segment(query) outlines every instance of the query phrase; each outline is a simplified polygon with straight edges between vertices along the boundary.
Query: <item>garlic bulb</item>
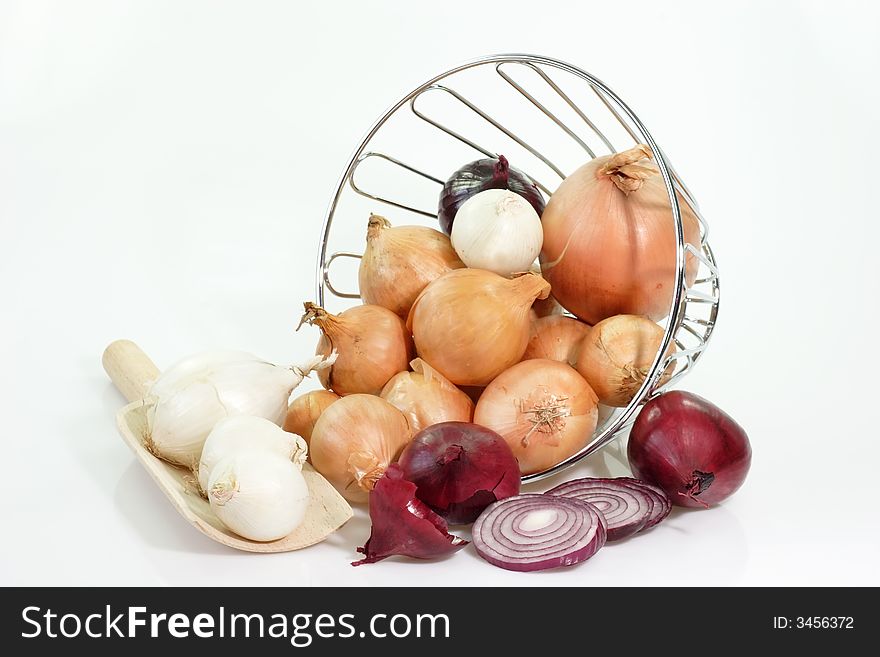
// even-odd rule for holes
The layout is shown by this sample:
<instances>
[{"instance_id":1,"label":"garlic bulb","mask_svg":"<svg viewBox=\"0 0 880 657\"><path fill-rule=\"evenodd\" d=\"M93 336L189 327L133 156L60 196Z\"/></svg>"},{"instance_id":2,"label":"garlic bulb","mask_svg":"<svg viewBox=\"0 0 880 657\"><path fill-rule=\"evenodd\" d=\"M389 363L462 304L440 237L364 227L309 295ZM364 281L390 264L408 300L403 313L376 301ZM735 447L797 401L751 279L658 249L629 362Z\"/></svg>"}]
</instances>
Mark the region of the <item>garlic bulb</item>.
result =
<instances>
[{"instance_id":1,"label":"garlic bulb","mask_svg":"<svg viewBox=\"0 0 880 657\"><path fill-rule=\"evenodd\" d=\"M283 430L271 421L264 418L249 416L226 417L217 422L205 441L198 467L198 475L199 483L203 491L207 491L209 476L215 465L224 457L238 450L255 451L268 451L292 462L300 469L306 458L308 448L303 438Z\"/></svg>"},{"instance_id":2,"label":"garlic bulb","mask_svg":"<svg viewBox=\"0 0 880 657\"><path fill-rule=\"evenodd\" d=\"M540 253L543 241L543 231L540 218L532 205L521 196L506 189L490 189L481 192L468 199L457 212L451 235L452 245L459 257L468 267L487 270L504 276L528 270Z\"/></svg>"},{"instance_id":3,"label":"garlic bulb","mask_svg":"<svg viewBox=\"0 0 880 657\"><path fill-rule=\"evenodd\" d=\"M243 352L221 351L201 353L181 360L162 374L148 392L146 447L155 455L172 463L193 468L198 463L205 440L216 423L227 416L246 415L265 418L280 425L284 419L291 392L309 372L330 366L335 358L314 357L303 367L280 367Z\"/></svg>"},{"instance_id":4,"label":"garlic bulb","mask_svg":"<svg viewBox=\"0 0 880 657\"><path fill-rule=\"evenodd\" d=\"M208 499L212 509L220 521L232 531L245 538L256 541L271 541L280 539L288 535L303 522L308 505L309 491L300 469L289 460L267 450L250 452L239 450L221 459L212 470L208 482Z\"/></svg>"}]
</instances>

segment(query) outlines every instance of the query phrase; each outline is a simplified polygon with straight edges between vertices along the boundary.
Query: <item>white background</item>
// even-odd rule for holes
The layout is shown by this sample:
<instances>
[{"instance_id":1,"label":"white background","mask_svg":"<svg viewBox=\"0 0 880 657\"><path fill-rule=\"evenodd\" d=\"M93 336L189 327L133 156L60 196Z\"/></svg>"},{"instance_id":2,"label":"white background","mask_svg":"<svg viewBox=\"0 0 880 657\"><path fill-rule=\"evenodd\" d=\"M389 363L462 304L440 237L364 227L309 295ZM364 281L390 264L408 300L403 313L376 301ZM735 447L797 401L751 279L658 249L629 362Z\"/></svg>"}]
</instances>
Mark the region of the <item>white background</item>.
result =
<instances>
[{"instance_id":1,"label":"white background","mask_svg":"<svg viewBox=\"0 0 880 657\"><path fill-rule=\"evenodd\" d=\"M2 528L0 574L1 584L343 584L376 585L880 584L877 468L880 452L877 424L878 237L877 180L880 19L876 2L830 2L447 2L442 3L146 2L0 2L0 367ZM355 569L347 565L369 532L363 512L324 545L296 553L262 556L233 552L207 540L178 517L117 436L113 415L124 402L100 369L105 344L121 336L137 340L161 367L190 352L216 346L246 349L278 362L296 362L312 352L316 334L293 331L301 302L313 295L313 265L321 218L342 167L363 132L388 105L419 82L460 62L486 53L537 52L573 62L604 80L634 108L694 190L710 223L723 284L721 319L709 350L684 387L712 399L748 428L754 449L753 468L744 489L717 510L677 513L649 535L609 547L579 567L534 575L508 573L480 561L470 549L437 564L394 560Z\"/></svg>"}]
</instances>

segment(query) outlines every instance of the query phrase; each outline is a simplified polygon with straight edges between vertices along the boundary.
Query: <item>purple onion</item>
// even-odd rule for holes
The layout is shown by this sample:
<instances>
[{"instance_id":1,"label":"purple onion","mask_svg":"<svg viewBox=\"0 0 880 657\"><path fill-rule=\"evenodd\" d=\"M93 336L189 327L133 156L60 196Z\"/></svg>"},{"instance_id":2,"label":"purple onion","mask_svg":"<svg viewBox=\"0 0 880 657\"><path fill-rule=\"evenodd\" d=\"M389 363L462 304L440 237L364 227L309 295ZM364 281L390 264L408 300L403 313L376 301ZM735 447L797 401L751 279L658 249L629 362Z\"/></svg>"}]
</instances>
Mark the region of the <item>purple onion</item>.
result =
<instances>
[{"instance_id":1,"label":"purple onion","mask_svg":"<svg viewBox=\"0 0 880 657\"><path fill-rule=\"evenodd\" d=\"M485 158L474 161L461 167L447 180L440 194L438 216L441 228L446 234L450 236L455 216L462 204L472 196L487 189L506 189L522 196L530 203L540 217L546 204L536 184L524 173L510 166L507 159L501 154L497 158Z\"/></svg>"},{"instance_id":2,"label":"purple onion","mask_svg":"<svg viewBox=\"0 0 880 657\"><path fill-rule=\"evenodd\" d=\"M502 500L491 505L482 513L473 526L473 544L478 554L486 561L502 568L517 571L533 571L573 565L591 557L605 544L607 533L606 522L601 513L591 504L577 499L542 494L524 494Z\"/></svg>"}]
</instances>

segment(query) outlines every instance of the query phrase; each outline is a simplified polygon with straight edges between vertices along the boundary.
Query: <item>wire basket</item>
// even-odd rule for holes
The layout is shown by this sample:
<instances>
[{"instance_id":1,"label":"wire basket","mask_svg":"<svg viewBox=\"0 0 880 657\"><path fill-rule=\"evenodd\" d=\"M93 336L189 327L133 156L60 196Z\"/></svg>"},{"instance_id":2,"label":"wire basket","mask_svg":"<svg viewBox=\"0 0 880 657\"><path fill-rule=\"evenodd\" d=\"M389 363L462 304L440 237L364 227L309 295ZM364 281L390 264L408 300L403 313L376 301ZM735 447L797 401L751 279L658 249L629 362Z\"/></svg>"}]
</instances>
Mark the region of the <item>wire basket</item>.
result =
<instances>
[{"instance_id":1,"label":"wire basket","mask_svg":"<svg viewBox=\"0 0 880 657\"><path fill-rule=\"evenodd\" d=\"M669 315L664 321L665 337L642 386L626 408L607 410L590 440L580 451L544 471L524 476L523 482L536 481L569 467L623 435L634 420L638 408L648 399L676 383L698 361L715 327L719 303L719 284L716 264L708 242L708 227L694 199L665 154L630 108L600 80L572 65L546 57L521 54L504 54L481 58L457 67L426 81L397 102L369 130L348 163L335 190L323 224L317 266L316 297L319 305L340 311L357 299L357 265L364 247L366 218L372 210L388 216L394 224L419 224L436 227L438 195L447 177L463 164L479 157L496 157L500 153L532 178L547 198L567 175L587 160L644 143L651 147L670 200L670 222L677 239L677 273ZM690 206L700 223L700 248L684 242L679 197ZM688 287L685 278L685 257L689 252L700 264L695 282ZM670 366L673 375L660 386L657 381ZM678 347L672 355L663 357L672 342Z\"/></svg>"}]
</instances>

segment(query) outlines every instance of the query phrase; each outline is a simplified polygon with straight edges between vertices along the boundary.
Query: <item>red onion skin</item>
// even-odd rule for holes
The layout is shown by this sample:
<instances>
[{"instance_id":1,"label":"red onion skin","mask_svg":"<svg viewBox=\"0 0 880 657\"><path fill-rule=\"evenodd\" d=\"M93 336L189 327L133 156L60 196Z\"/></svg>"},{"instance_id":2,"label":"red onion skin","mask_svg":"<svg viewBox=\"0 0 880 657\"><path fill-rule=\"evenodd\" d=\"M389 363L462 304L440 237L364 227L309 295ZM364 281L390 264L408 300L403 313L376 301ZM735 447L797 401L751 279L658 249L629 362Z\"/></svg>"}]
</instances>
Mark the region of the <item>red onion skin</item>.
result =
<instances>
[{"instance_id":1,"label":"red onion skin","mask_svg":"<svg viewBox=\"0 0 880 657\"><path fill-rule=\"evenodd\" d=\"M525 174L509 165L508 161L502 154L496 158L483 158L465 165L459 169L446 181L440 195L438 211L438 218L442 231L450 236L455 216L458 210L467 199L480 192L490 189L506 189L520 195L530 203L540 217L545 207L544 199L534 182Z\"/></svg>"},{"instance_id":2,"label":"red onion skin","mask_svg":"<svg viewBox=\"0 0 880 657\"><path fill-rule=\"evenodd\" d=\"M395 555L407 556L419 559L431 559L447 555L462 549L469 542L448 533L446 522L415 497L416 486L403 478L402 470L395 464L391 464L377 483L370 496L370 516L372 523L371 534L365 545L357 550L366 556L362 559L351 564L355 566L376 562Z\"/></svg>"},{"instance_id":3,"label":"red onion skin","mask_svg":"<svg viewBox=\"0 0 880 657\"><path fill-rule=\"evenodd\" d=\"M518 463L506 441L495 432L476 424L464 422L445 422L430 426L418 433L405 448L398 461L404 477L417 486L416 496L450 524L470 524L492 503L519 493L521 480Z\"/></svg>"},{"instance_id":4,"label":"red onion skin","mask_svg":"<svg viewBox=\"0 0 880 657\"><path fill-rule=\"evenodd\" d=\"M704 508L718 504L734 493L744 482L751 463L751 448L746 432L732 418L710 402L692 393L681 391L670 391L648 402L643 408L631 430L628 448L628 460L634 475L658 486L668 495L672 503L683 507Z\"/></svg>"}]
</instances>

